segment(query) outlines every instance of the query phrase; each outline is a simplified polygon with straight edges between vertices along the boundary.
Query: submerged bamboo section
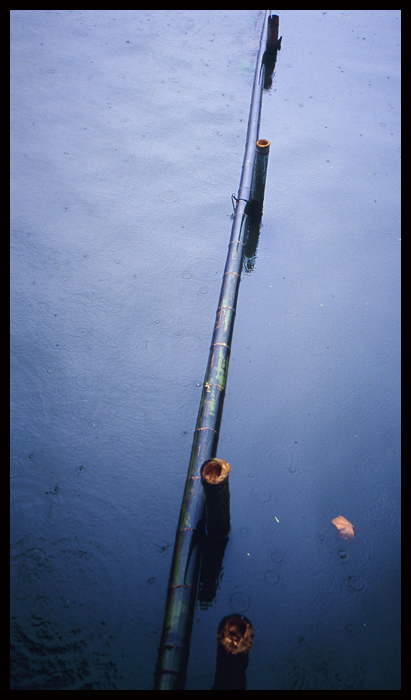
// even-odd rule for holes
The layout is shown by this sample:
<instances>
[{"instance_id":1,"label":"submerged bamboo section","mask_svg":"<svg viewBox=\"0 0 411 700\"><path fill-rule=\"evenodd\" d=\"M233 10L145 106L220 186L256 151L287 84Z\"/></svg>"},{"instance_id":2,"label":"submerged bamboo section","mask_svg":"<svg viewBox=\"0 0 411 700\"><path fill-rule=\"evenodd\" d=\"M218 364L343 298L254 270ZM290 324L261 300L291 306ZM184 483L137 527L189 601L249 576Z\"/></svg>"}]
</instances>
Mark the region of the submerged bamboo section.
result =
<instances>
[{"instance_id":1,"label":"submerged bamboo section","mask_svg":"<svg viewBox=\"0 0 411 700\"><path fill-rule=\"evenodd\" d=\"M215 457L217 446L225 392L238 293L243 261L244 241L246 233L254 167L256 143L259 133L261 106L265 77L264 53L266 48L268 10L266 10L262 30L254 77L247 132L245 152L230 239L213 334L205 376L176 537L170 576L164 621L155 674L154 689L184 689L195 603L197 591L201 551L200 542L204 525L204 501L200 472L203 463Z\"/></svg>"}]
</instances>

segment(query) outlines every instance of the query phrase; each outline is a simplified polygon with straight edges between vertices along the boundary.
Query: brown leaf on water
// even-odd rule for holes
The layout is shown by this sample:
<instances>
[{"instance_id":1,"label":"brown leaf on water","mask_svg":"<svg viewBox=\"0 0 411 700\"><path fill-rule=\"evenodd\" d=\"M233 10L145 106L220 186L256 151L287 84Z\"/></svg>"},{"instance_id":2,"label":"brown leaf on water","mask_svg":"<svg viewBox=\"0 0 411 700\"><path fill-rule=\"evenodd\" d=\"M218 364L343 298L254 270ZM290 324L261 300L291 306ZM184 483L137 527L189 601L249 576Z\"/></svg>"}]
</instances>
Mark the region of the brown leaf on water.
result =
<instances>
[{"instance_id":1,"label":"brown leaf on water","mask_svg":"<svg viewBox=\"0 0 411 700\"><path fill-rule=\"evenodd\" d=\"M340 515L330 521L337 527L338 531L337 535L345 539L350 539L354 538L354 527L347 519Z\"/></svg>"}]
</instances>

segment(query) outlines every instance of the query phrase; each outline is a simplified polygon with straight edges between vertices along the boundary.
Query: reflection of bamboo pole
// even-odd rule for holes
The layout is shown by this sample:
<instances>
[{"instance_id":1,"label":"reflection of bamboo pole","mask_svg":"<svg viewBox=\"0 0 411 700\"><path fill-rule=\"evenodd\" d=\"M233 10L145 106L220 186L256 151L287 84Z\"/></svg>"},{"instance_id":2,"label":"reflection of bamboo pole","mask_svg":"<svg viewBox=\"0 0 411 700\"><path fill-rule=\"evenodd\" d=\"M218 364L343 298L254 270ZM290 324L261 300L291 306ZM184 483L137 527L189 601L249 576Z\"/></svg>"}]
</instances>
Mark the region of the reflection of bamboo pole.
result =
<instances>
[{"instance_id":1,"label":"reflection of bamboo pole","mask_svg":"<svg viewBox=\"0 0 411 700\"><path fill-rule=\"evenodd\" d=\"M233 689L236 690L246 689L246 671L249 659L248 656L253 642L254 634L252 626L249 620L244 616L236 614L232 614L224 618L220 623L217 635L217 649L216 672L213 690Z\"/></svg>"},{"instance_id":2,"label":"reflection of bamboo pole","mask_svg":"<svg viewBox=\"0 0 411 700\"><path fill-rule=\"evenodd\" d=\"M262 29L253 85L246 140L246 146L230 239L212 340L197 420L186 483L177 531L170 574L165 616L155 675L154 689L184 689L195 603L197 591L200 556L199 543L204 511L204 502L200 474L201 465L216 455L227 376L236 307L243 260L244 240L246 232L248 212L246 208L249 203L253 176L255 144L258 139L262 97L265 74L264 55L267 32L268 9L266 11Z\"/></svg>"},{"instance_id":3,"label":"reflection of bamboo pole","mask_svg":"<svg viewBox=\"0 0 411 700\"><path fill-rule=\"evenodd\" d=\"M231 469L230 465L224 460L214 458L205 462L201 468L201 479L204 491L205 501L205 509L206 529L207 535L213 538L222 538L227 536L230 528L230 505L229 482L229 473Z\"/></svg>"},{"instance_id":4,"label":"reflection of bamboo pole","mask_svg":"<svg viewBox=\"0 0 411 700\"><path fill-rule=\"evenodd\" d=\"M213 602L216 598L217 592L221 585L222 575L222 566L225 550L228 543L229 537L227 536L223 538L215 538L205 537L203 538L201 554L201 566L199 578L197 601L201 609L207 609Z\"/></svg>"}]
</instances>

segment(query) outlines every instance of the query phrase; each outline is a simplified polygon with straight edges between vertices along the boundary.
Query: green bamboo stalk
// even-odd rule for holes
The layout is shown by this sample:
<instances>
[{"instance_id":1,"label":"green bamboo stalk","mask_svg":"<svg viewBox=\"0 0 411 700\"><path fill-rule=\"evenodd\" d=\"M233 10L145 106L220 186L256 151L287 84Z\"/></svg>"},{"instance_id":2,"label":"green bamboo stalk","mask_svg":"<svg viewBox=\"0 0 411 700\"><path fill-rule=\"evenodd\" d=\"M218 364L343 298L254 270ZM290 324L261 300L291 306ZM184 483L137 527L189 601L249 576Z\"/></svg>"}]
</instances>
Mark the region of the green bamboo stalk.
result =
<instances>
[{"instance_id":1,"label":"green bamboo stalk","mask_svg":"<svg viewBox=\"0 0 411 700\"><path fill-rule=\"evenodd\" d=\"M155 674L154 689L184 689L194 611L197 593L201 549L199 545L204 517L204 499L201 482L200 470L203 463L215 457L218 441L227 377L237 300L243 260L244 242L247 227L248 205L250 199L254 166L255 145L258 138L265 73L264 54L266 47L268 11L266 9L261 35L254 77L247 132L245 153L235 211L208 362L205 375L186 482L177 530L169 581L165 615Z\"/></svg>"}]
</instances>

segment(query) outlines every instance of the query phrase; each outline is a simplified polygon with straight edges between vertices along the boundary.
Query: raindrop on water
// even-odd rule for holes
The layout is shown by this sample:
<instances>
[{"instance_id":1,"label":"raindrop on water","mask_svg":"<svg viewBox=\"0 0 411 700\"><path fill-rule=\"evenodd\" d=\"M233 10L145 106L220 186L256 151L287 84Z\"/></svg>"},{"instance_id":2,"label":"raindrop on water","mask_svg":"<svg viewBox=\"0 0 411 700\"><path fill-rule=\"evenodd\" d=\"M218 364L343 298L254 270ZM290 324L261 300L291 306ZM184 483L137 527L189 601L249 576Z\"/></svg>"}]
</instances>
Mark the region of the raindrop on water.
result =
<instances>
[{"instance_id":1,"label":"raindrop on water","mask_svg":"<svg viewBox=\"0 0 411 700\"><path fill-rule=\"evenodd\" d=\"M238 591L233 593L231 597L229 602L231 610L238 613L245 613L249 609L250 605L250 599L248 595L245 591Z\"/></svg>"},{"instance_id":2,"label":"raindrop on water","mask_svg":"<svg viewBox=\"0 0 411 700\"><path fill-rule=\"evenodd\" d=\"M271 555L271 561L276 564L282 563L284 560L284 556L281 552L277 551L273 551Z\"/></svg>"},{"instance_id":3,"label":"raindrop on water","mask_svg":"<svg viewBox=\"0 0 411 700\"><path fill-rule=\"evenodd\" d=\"M257 487L252 493L254 499L260 503L264 503L269 501L271 497L271 493L267 488L263 487Z\"/></svg>"},{"instance_id":4,"label":"raindrop on water","mask_svg":"<svg viewBox=\"0 0 411 700\"><path fill-rule=\"evenodd\" d=\"M161 200L165 202L168 203L176 202L179 198L176 192L172 190L168 190L159 194L160 201Z\"/></svg>"},{"instance_id":5,"label":"raindrop on water","mask_svg":"<svg viewBox=\"0 0 411 700\"><path fill-rule=\"evenodd\" d=\"M279 583L280 579L279 575L276 571L272 570L267 570L264 574L264 579L266 583L270 585L275 586Z\"/></svg>"}]
</instances>

